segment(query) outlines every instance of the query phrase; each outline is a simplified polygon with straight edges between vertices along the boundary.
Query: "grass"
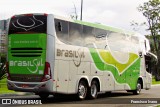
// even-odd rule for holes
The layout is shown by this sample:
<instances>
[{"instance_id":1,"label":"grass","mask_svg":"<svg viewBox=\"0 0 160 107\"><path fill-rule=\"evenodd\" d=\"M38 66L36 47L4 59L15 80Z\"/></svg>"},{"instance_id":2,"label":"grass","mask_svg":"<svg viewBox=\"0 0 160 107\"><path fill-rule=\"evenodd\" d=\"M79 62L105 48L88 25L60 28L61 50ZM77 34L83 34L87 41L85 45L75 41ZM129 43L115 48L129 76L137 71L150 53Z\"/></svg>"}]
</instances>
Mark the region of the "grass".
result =
<instances>
[{"instance_id":1,"label":"grass","mask_svg":"<svg viewBox=\"0 0 160 107\"><path fill-rule=\"evenodd\" d=\"M0 94L4 94L15 93L14 91L8 90L6 82L6 78L1 80L0 81Z\"/></svg>"},{"instance_id":2,"label":"grass","mask_svg":"<svg viewBox=\"0 0 160 107\"><path fill-rule=\"evenodd\" d=\"M152 85L160 84L160 81L156 81L154 76L153 75L152 81Z\"/></svg>"}]
</instances>

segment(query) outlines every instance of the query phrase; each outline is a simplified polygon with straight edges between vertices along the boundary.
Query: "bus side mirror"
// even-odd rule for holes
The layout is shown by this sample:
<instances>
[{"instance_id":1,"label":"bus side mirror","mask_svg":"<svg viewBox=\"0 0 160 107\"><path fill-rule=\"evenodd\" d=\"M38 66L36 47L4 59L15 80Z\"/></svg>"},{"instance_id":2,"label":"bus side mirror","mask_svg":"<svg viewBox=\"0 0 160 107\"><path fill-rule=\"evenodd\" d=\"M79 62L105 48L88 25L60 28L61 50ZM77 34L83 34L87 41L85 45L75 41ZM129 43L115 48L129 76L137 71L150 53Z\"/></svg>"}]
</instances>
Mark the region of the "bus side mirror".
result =
<instances>
[{"instance_id":1,"label":"bus side mirror","mask_svg":"<svg viewBox=\"0 0 160 107\"><path fill-rule=\"evenodd\" d=\"M60 22L58 22L58 31L62 31L62 23Z\"/></svg>"}]
</instances>

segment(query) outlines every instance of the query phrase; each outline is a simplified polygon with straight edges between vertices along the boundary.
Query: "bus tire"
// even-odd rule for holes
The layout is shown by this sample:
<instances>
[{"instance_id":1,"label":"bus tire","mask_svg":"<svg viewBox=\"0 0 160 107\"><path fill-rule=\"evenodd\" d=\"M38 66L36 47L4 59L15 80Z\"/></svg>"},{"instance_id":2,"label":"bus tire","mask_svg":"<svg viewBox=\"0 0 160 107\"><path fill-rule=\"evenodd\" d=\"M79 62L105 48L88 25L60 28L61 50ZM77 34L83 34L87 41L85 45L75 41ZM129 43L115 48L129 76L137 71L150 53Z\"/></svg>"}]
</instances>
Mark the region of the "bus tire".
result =
<instances>
[{"instance_id":1,"label":"bus tire","mask_svg":"<svg viewBox=\"0 0 160 107\"><path fill-rule=\"evenodd\" d=\"M87 83L86 82L82 80L81 82L80 80L78 87L78 91L77 96L79 100L84 100L86 98L87 94Z\"/></svg>"},{"instance_id":2,"label":"bus tire","mask_svg":"<svg viewBox=\"0 0 160 107\"><path fill-rule=\"evenodd\" d=\"M42 100L43 99L44 99L48 98L49 94L45 93L40 93L38 94Z\"/></svg>"},{"instance_id":3,"label":"bus tire","mask_svg":"<svg viewBox=\"0 0 160 107\"><path fill-rule=\"evenodd\" d=\"M137 85L135 90L133 90L133 94L135 95L139 95L141 91L141 87L142 89L141 85L141 81L139 80L138 79Z\"/></svg>"},{"instance_id":4,"label":"bus tire","mask_svg":"<svg viewBox=\"0 0 160 107\"><path fill-rule=\"evenodd\" d=\"M98 85L97 81L92 81L91 86L89 89L88 93L88 97L91 99L96 99L98 94Z\"/></svg>"}]
</instances>

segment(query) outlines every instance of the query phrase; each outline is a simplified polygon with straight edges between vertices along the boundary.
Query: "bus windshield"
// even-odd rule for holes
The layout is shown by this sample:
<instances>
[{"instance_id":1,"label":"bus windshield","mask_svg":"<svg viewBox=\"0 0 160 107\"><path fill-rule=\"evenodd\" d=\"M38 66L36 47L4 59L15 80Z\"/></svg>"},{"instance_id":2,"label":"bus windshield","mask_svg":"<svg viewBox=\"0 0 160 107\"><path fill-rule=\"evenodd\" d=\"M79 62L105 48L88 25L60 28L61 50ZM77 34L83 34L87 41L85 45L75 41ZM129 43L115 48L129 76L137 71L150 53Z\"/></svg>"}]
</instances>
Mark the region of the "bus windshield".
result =
<instances>
[{"instance_id":1,"label":"bus windshield","mask_svg":"<svg viewBox=\"0 0 160 107\"><path fill-rule=\"evenodd\" d=\"M30 14L32 15L25 15L13 16L10 21L9 27L9 31L8 34L21 34L36 33L46 33L47 26L46 21L47 23L47 16L43 15L36 15Z\"/></svg>"}]
</instances>

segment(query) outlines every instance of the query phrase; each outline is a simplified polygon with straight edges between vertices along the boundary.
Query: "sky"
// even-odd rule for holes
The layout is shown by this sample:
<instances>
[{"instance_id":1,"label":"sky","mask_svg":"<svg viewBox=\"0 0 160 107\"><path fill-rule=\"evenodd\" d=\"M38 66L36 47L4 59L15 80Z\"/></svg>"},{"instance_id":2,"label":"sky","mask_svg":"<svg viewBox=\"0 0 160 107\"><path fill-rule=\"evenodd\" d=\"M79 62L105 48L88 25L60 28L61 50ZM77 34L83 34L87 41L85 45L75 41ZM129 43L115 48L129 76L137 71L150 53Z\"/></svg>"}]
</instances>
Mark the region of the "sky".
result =
<instances>
[{"instance_id":1,"label":"sky","mask_svg":"<svg viewBox=\"0 0 160 107\"><path fill-rule=\"evenodd\" d=\"M147 0L83 0L83 21L91 22L96 23L100 23L102 24L111 26L131 31L133 30L133 26L131 26L131 22L134 21L140 23L142 23L146 21L145 17L142 14L142 13L137 10L137 8L140 4L142 5L143 3L149 1ZM42 13L53 14L64 17L68 18L75 13L75 9L74 6L75 4L77 14L78 16L78 20L80 20L81 0L0 0L0 20L2 19L6 19L16 14L33 13ZM145 32L146 27L141 27L137 29L137 33L138 32L142 34L147 34L146 30Z\"/></svg>"}]
</instances>

